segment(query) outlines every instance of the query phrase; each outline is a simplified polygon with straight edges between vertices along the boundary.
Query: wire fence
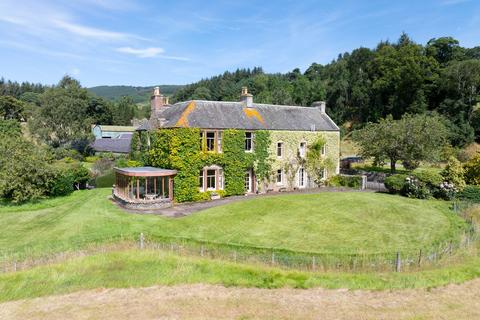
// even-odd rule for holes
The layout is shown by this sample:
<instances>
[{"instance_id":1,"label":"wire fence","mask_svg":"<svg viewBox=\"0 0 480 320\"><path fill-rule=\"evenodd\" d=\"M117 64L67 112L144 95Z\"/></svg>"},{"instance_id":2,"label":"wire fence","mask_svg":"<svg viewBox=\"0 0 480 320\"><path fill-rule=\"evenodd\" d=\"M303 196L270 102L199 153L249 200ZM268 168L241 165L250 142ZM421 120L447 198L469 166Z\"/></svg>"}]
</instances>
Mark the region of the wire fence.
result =
<instances>
[{"instance_id":1,"label":"wire fence","mask_svg":"<svg viewBox=\"0 0 480 320\"><path fill-rule=\"evenodd\" d=\"M453 202L453 211L466 220L466 227L463 233L449 240L414 250L400 250L392 252L368 253L337 253L303 252L277 248L255 247L238 244L229 244L195 240L186 238L150 236L142 233L137 235L121 235L114 237L70 241L63 246L54 245L50 248L42 247L41 251L34 247L26 247L21 250L0 253L0 272L13 272L27 269L37 266L61 262L71 259L97 254L127 250L156 250L182 256L191 256L228 261L238 263L255 264L307 271L386 272L396 271L397 272L422 270L451 262L458 262L465 254L469 254L470 250L476 250L476 245L479 239L479 230L477 222L468 213L468 209L474 204L459 202Z\"/></svg>"}]
</instances>

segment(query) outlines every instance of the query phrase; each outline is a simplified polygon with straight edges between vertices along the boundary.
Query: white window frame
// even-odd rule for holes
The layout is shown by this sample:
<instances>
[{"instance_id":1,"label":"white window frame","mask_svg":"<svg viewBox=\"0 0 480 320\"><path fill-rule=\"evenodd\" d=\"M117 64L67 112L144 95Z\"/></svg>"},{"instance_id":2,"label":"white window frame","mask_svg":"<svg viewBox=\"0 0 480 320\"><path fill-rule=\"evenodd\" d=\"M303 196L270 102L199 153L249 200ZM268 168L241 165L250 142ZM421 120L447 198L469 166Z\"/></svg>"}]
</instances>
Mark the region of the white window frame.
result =
<instances>
[{"instance_id":1,"label":"white window frame","mask_svg":"<svg viewBox=\"0 0 480 320\"><path fill-rule=\"evenodd\" d=\"M213 165L215 166L205 167L200 171L202 175L199 175L199 185L201 180L203 185L198 187L200 192L213 191L223 190L224 188L224 177L223 168ZM214 188L210 187L208 187L208 178L212 178L212 176L207 175L208 171L215 171L214 179L214 183L215 187Z\"/></svg>"},{"instance_id":2,"label":"white window frame","mask_svg":"<svg viewBox=\"0 0 480 320\"><path fill-rule=\"evenodd\" d=\"M245 152L253 152L254 148L254 133L251 131L245 131ZM250 149L246 149L247 144L247 140L250 140ZM247 133L249 133L251 135L250 138L247 138Z\"/></svg>"},{"instance_id":3,"label":"white window frame","mask_svg":"<svg viewBox=\"0 0 480 320\"><path fill-rule=\"evenodd\" d=\"M325 156L327 151L327 147L326 144L324 144L321 149L321 155L324 156Z\"/></svg>"},{"instance_id":4,"label":"white window frame","mask_svg":"<svg viewBox=\"0 0 480 320\"><path fill-rule=\"evenodd\" d=\"M207 130L206 132L205 130L205 151L210 152L215 152L216 142L215 140L216 136L215 131L211 131ZM209 140L213 142L212 148L209 148ZM213 137L208 138L209 134L213 134Z\"/></svg>"},{"instance_id":5,"label":"white window frame","mask_svg":"<svg viewBox=\"0 0 480 320\"><path fill-rule=\"evenodd\" d=\"M276 184L279 185L283 185L284 183L284 170L282 169L278 169L276 173ZM280 174L280 181L278 181L278 178Z\"/></svg>"},{"instance_id":6,"label":"white window frame","mask_svg":"<svg viewBox=\"0 0 480 320\"><path fill-rule=\"evenodd\" d=\"M247 179L247 175L248 177L248 186L249 187L245 188L246 193L251 193L252 191L252 181L253 179L251 170L247 170L245 173L244 185L246 185Z\"/></svg>"},{"instance_id":7,"label":"white window frame","mask_svg":"<svg viewBox=\"0 0 480 320\"><path fill-rule=\"evenodd\" d=\"M301 141L303 142L300 142L299 147L299 155L301 158L305 158L306 157L307 147L307 143L305 141ZM303 148L302 146L303 144Z\"/></svg>"},{"instance_id":8,"label":"white window frame","mask_svg":"<svg viewBox=\"0 0 480 320\"><path fill-rule=\"evenodd\" d=\"M305 168L301 167L298 169L297 176L297 185L299 189L301 189L306 188L307 184L307 176ZM303 177L303 181L301 180L302 176ZM302 181L304 183L301 183ZM302 172L303 174L300 173Z\"/></svg>"},{"instance_id":9,"label":"white window frame","mask_svg":"<svg viewBox=\"0 0 480 320\"><path fill-rule=\"evenodd\" d=\"M277 158L283 158L284 152L284 145L283 141L278 141L276 146L276 150ZM280 151L280 156L279 153L279 149Z\"/></svg>"}]
</instances>

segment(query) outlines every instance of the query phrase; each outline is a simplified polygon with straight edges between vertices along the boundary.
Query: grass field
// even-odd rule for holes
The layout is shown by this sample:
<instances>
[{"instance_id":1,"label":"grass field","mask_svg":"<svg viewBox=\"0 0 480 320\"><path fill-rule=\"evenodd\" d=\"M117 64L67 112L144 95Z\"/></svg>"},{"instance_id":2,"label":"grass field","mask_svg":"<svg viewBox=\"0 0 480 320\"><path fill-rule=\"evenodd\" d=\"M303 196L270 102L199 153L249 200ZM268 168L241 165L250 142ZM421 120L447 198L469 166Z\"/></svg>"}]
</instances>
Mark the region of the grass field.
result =
<instances>
[{"instance_id":1,"label":"grass field","mask_svg":"<svg viewBox=\"0 0 480 320\"><path fill-rule=\"evenodd\" d=\"M188 257L181 257L167 253L147 250L141 251L137 250L96 255L69 261L61 264L38 267L30 270L0 275L0 302L56 294L67 293L85 289L143 287L155 285L168 285L202 283L209 284L220 284L228 287L232 286L266 288L279 288L283 287L304 288L322 287L329 288L372 289L376 290L385 289L426 288L444 285L451 283L461 283L480 276L480 257L476 256L469 257L459 265L453 265L439 269L410 273L316 273L289 271L256 265L237 264L223 261Z\"/></svg>"},{"instance_id":2,"label":"grass field","mask_svg":"<svg viewBox=\"0 0 480 320\"><path fill-rule=\"evenodd\" d=\"M463 226L463 221L451 212L447 202L433 200L423 201L383 194L353 192L349 193L326 193L253 198L206 210L187 217L175 219L158 216L129 214L118 208L108 200L109 188L75 192L72 196L19 206L0 206L0 252L28 250L33 254L49 251L74 249L86 243L97 242L120 235L137 237L141 231L149 237L183 237L191 239L254 246L270 247L312 252L362 252L371 253L415 249L454 237Z\"/></svg>"}]
</instances>

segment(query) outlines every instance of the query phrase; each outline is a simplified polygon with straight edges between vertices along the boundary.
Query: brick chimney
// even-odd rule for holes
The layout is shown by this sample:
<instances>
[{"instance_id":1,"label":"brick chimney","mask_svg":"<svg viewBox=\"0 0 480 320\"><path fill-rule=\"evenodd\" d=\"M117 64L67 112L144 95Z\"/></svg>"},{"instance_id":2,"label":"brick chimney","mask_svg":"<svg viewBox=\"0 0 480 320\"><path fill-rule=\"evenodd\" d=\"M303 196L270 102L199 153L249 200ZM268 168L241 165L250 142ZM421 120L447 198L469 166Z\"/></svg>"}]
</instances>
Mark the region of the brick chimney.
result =
<instances>
[{"instance_id":1,"label":"brick chimney","mask_svg":"<svg viewBox=\"0 0 480 320\"><path fill-rule=\"evenodd\" d=\"M248 92L248 88L246 87L242 87L242 92L240 97L240 101L246 105L246 107L253 107L253 95L249 93Z\"/></svg>"},{"instance_id":2,"label":"brick chimney","mask_svg":"<svg viewBox=\"0 0 480 320\"><path fill-rule=\"evenodd\" d=\"M169 104L169 98L160 93L160 89L159 87L155 87L153 93L151 97L151 108L152 114L159 111L165 106Z\"/></svg>"},{"instance_id":3,"label":"brick chimney","mask_svg":"<svg viewBox=\"0 0 480 320\"><path fill-rule=\"evenodd\" d=\"M314 107L319 108L322 113L325 113L326 111L326 102L324 101L317 101L312 103L312 107Z\"/></svg>"}]
</instances>

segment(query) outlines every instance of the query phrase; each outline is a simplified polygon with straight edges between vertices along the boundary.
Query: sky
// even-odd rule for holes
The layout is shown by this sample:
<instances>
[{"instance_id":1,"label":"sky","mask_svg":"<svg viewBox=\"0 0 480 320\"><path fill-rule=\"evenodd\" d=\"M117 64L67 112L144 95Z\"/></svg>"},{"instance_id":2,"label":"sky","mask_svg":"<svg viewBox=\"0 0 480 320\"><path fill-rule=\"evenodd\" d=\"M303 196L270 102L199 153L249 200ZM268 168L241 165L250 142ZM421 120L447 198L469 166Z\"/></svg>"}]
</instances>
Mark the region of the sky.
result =
<instances>
[{"instance_id":1,"label":"sky","mask_svg":"<svg viewBox=\"0 0 480 320\"><path fill-rule=\"evenodd\" d=\"M0 0L0 77L12 80L55 84L66 74L71 75L87 87L102 85L129 85L142 86L162 84L187 84L222 73L227 70L260 66L268 73L287 72L298 67L303 71L314 62L324 64L329 63L341 53L350 51L361 46L372 48L381 40L396 41L404 31L415 41L423 44L435 37L452 36L460 41L462 46L471 47L480 45L480 0L381 1L377 0L323 1L301 0L290 1L286 0L186 1L80 0L59 1L25 0Z\"/></svg>"}]
</instances>

